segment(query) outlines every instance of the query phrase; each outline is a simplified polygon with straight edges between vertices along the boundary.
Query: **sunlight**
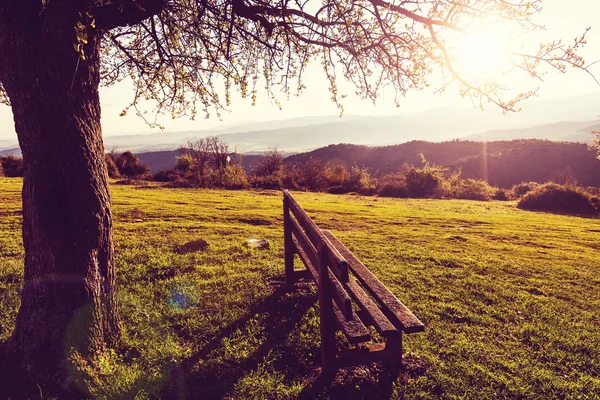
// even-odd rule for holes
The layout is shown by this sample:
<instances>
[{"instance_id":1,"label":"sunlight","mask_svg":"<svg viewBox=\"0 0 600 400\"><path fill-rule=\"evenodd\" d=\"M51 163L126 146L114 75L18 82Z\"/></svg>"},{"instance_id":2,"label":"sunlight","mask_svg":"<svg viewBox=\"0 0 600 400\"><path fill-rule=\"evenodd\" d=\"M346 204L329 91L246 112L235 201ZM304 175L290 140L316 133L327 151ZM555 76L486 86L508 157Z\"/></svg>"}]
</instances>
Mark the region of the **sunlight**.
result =
<instances>
[{"instance_id":1,"label":"sunlight","mask_svg":"<svg viewBox=\"0 0 600 400\"><path fill-rule=\"evenodd\" d=\"M497 28L497 25L489 24L488 26L478 29L471 29L470 32L459 38L453 52L453 59L457 72L469 79L491 79L510 68L509 53L510 35Z\"/></svg>"}]
</instances>

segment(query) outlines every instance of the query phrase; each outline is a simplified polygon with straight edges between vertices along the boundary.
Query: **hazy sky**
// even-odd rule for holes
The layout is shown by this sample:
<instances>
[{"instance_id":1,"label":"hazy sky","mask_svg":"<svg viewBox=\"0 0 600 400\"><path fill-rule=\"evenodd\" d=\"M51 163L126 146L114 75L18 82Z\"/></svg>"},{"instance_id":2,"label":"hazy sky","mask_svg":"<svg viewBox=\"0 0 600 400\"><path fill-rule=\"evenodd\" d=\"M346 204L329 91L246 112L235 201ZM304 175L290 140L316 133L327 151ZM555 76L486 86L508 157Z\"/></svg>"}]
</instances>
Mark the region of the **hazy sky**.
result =
<instances>
[{"instance_id":1,"label":"hazy sky","mask_svg":"<svg viewBox=\"0 0 600 400\"><path fill-rule=\"evenodd\" d=\"M158 120L169 131L198 130L243 122L291 118L302 116L339 114L337 108L331 103L327 85L319 66L311 68L305 79L307 89L302 97L283 102L284 109L280 112L264 95L259 97L257 106L252 107L249 101L232 95L231 113L225 113L220 122L217 118L192 120L184 119L172 120L166 115ZM588 44L581 53L589 63L600 59L600 0L543 0L543 12L535 18L537 22L546 26L547 30L529 35L527 40L541 42L560 38L569 43L575 37L581 34L586 27L592 27L587 37ZM412 92L402 99L400 110L393 106L393 94L384 93L375 107L371 102L348 98L344 103L345 113L366 115L371 114L387 114L408 113L438 106L453 107L470 107L470 102L466 100L459 101L456 89L450 89L442 96L433 94L433 90L422 92ZM132 113L125 117L119 117L120 113L132 98L131 86L124 83L113 87L101 89L102 119L104 136L151 132L159 132L158 128L153 130ZM590 77L579 71L574 70L564 75L551 71L546 77L539 94L539 100L547 100L596 92L600 90ZM0 139L16 139L13 126L12 115L8 107L0 106ZM600 78L600 63L592 68ZM489 106L489 112L498 113L498 110ZM527 113L527 103L523 103L523 112ZM530 81L530 87L535 87L538 83Z\"/></svg>"}]
</instances>

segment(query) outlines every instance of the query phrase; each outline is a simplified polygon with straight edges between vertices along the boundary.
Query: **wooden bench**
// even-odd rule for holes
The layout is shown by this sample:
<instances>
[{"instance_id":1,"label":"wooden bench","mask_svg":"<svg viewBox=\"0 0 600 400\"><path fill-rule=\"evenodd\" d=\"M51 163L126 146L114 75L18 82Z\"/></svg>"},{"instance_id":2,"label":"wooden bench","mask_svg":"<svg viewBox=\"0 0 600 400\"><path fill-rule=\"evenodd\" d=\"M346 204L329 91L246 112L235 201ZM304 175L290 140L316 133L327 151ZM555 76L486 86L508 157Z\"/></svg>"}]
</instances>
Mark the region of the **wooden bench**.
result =
<instances>
[{"instance_id":1,"label":"wooden bench","mask_svg":"<svg viewBox=\"0 0 600 400\"><path fill-rule=\"evenodd\" d=\"M340 367L365 364L385 360L402 365L402 333L410 334L424 331L424 326L403 303L380 281L330 232L321 230L300 206L288 191L284 189L284 224L285 268L286 280L290 285L302 275L307 275L313 278L319 289L320 321L322 368L325 373L335 372ZM337 352L335 332L339 330L344 334L352 346L348 350ZM294 270L294 253L298 255L307 269L299 271ZM371 325L385 342L381 343L374 342L369 328Z\"/></svg>"}]
</instances>

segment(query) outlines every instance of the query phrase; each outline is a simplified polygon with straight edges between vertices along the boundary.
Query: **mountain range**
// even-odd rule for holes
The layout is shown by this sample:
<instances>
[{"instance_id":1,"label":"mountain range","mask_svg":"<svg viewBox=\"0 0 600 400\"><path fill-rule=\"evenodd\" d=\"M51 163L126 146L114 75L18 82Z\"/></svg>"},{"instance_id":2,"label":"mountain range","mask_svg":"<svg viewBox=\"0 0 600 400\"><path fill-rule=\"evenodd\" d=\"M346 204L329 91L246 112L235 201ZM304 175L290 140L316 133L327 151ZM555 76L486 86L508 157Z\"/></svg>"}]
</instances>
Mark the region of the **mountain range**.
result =
<instances>
[{"instance_id":1,"label":"mountain range","mask_svg":"<svg viewBox=\"0 0 600 400\"><path fill-rule=\"evenodd\" d=\"M521 139L540 139L581 143L587 143L593 139L592 131L600 128L600 93L548 101L531 102L523 112L504 115L496 111L483 112L475 108L468 109L434 108L418 113L382 116L362 116L358 115L306 117L259 122L248 122L227 126L219 129L112 136L108 132L104 139L106 150L131 151L137 154L150 152L174 150L186 142L209 136L218 136L239 153L256 154L272 148L288 153L305 152L332 144L345 143L374 146L392 145L417 140L439 142L455 139L479 141L491 141ZM0 139L0 155L11 153L19 154L16 140Z\"/></svg>"}]
</instances>

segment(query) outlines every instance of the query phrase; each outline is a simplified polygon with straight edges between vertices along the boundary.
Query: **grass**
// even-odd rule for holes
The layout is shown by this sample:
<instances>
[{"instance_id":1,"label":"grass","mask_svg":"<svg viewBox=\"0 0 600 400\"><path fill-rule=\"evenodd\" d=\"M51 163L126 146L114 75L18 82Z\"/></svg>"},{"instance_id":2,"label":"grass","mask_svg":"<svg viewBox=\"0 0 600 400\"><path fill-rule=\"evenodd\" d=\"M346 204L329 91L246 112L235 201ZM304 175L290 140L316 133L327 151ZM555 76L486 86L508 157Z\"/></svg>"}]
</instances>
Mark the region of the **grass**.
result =
<instances>
[{"instance_id":1,"label":"grass","mask_svg":"<svg viewBox=\"0 0 600 400\"><path fill-rule=\"evenodd\" d=\"M379 366L342 371L333 383L316 379L319 362L319 331L315 289L307 284L287 293L280 284L283 272L282 203L279 192L188 190L112 185L120 306L124 332L123 346L102 356L86 381L97 398L171 398L187 396L198 399L221 398L453 398L480 399L513 398L599 398L600 385L600 219L563 216L518 210L513 202L482 202L451 200L416 200L305 193L293 194L320 226L333 231L427 326L425 333L405 336L405 357L427 367L424 373L391 376ZM23 253L20 232L20 179L0 179L0 342L10 337L19 303L18 292L22 283ZM202 237L210 244L206 252L179 254L174 251L180 244ZM250 238L270 240L271 249L253 249L246 244Z\"/></svg>"}]
</instances>

